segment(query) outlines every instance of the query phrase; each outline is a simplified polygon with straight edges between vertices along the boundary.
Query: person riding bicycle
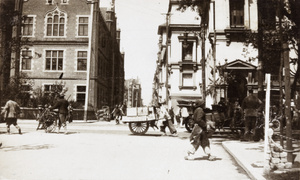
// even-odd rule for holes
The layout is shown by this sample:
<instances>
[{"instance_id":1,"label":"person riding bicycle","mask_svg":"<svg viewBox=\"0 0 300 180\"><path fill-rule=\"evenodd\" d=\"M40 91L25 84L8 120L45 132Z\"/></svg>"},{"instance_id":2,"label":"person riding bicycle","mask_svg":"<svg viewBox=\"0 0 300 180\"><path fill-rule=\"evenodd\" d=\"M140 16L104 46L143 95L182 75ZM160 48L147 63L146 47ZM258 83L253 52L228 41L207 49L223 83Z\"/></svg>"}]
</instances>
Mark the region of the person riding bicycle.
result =
<instances>
[{"instance_id":1,"label":"person riding bicycle","mask_svg":"<svg viewBox=\"0 0 300 180\"><path fill-rule=\"evenodd\" d=\"M66 118L68 114L68 110L69 102L65 99L64 98L64 94L60 93L62 94L59 94L58 99L54 106L53 106L48 109L52 110L58 108L59 116L59 120L57 132L58 134L62 125L64 129L64 134L68 134L67 133Z\"/></svg>"}]
</instances>

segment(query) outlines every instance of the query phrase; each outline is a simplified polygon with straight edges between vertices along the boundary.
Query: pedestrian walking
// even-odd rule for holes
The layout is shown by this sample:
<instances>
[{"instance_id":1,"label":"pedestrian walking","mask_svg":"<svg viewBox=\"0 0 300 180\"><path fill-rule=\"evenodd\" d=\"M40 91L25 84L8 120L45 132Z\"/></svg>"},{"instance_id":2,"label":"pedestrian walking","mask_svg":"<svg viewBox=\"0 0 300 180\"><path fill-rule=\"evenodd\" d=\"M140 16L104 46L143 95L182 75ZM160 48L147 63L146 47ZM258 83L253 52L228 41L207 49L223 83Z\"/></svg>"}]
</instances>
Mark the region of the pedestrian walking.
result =
<instances>
[{"instance_id":1,"label":"pedestrian walking","mask_svg":"<svg viewBox=\"0 0 300 180\"><path fill-rule=\"evenodd\" d=\"M253 136L253 131L255 127L256 122L258 115L258 111L261 107L262 105L262 101L253 94L253 90L249 90L248 93L250 94L246 97L245 97L242 103L242 108L244 112L245 122L245 130L244 137L241 139L247 141L252 140Z\"/></svg>"},{"instance_id":2,"label":"pedestrian walking","mask_svg":"<svg viewBox=\"0 0 300 180\"><path fill-rule=\"evenodd\" d=\"M119 107L119 120L122 121L122 117L125 115L124 112L123 108L123 104L120 104Z\"/></svg>"},{"instance_id":3,"label":"pedestrian walking","mask_svg":"<svg viewBox=\"0 0 300 180\"><path fill-rule=\"evenodd\" d=\"M64 98L64 94L60 93L62 94L59 94L58 99L54 106L53 106L49 108L50 110L57 109L58 109L59 115L59 120L57 132L58 134L62 125L64 129L64 134L67 134L67 131L66 118L68 114L68 110L69 102L65 99Z\"/></svg>"},{"instance_id":4,"label":"pedestrian walking","mask_svg":"<svg viewBox=\"0 0 300 180\"><path fill-rule=\"evenodd\" d=\"M168 127L170 132L173 136L177 136L177 130L176 130L174 125L171 120L171 116L170 116L166 107L164 106L166 106L165 101L164 102L158 103L160 110L160 118L164 119L163 120L162 125L160 127L160 131L163 132L163 135L167 135L166 132L166 127Z\"/></svg>"},{"instance_id":5,"label":"pedestrian walking","mask_svg":"<svg viewBox=\"0 0 300 180\"><path fill-rule=\"evenodd\" d=\"M205 104L203 100L196 100L195 104L194 119L195 124L191 133L190 138L191 147L187 152L187 156L185 156L186 161L187 160L191 160L195 158L192 157L198 149L201 146L204 151L208 156L208 160L213 161L211 160L215 160L216 157L211 155L210 143L208 138L209 136L208 131L211 131L212 128L214 128L212 124L206 122L205 114L204 109Z\"/></svg>"},{"instance_id":6,"label":"pedestrian walking","mask_svg":"<svg viewBox=\"0 0 300 180\"><path fill-rule=\"evenodd\" d=\"M115 107L112 112L113 115L116 122L116 125L120 123L120 119L119 119L121 116L121 111L119 105L115 105Z\"/></svg>"},{"instance_id":7,"label":"pedestrian walking","mask_svg":"<svg viewBox=\"0 0 300 180\"><path fill-rule=\"evenodd\" d=\"M7 133L10 134L10 126L13 125L18 129L19 134L22 134L21 129L17 123L17 119L19 114L20 114L20 107L18 103L12 100L8 100L5 105L2 112L6 121L7 129Z\"/></svg>"},{"instance_id":8,"label":"pedestrian walking","mask_svg":"<svg viewBox=\"0 0 300 180\"><path fill-rule=\"evenodd\" d=\"M179 128L182 123L183 119L182 118L182 105L180 104L178 104L178 106L177 110L175 114L175 118L177 123L177 128Z\"/></svg>"},{"instance_id":9,"label":"pedestrian walking","mask_svg":"<svg viewBox=\"0 0 300 180\"><path fill-rule=\"evenodd\" d=\"M172 124L173 123L174 125L174 120L175 114L173 108L174 107L171 107L168 112L170 116Z\"/></svg>"}]
</instances>

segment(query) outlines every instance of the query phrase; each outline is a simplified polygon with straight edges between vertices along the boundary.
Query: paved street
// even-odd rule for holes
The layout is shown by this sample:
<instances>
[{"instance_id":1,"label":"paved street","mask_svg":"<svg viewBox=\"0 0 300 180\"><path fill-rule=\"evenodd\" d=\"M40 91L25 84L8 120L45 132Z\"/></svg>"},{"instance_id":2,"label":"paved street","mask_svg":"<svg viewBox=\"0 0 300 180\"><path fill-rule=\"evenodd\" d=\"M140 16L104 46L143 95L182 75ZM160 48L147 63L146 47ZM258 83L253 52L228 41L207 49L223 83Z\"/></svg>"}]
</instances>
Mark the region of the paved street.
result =
<instances>
[{"instance_id":1,"label":"paved street","mask_svg":"<svg viewBox=\"0 0 300 180\"><path fill-rule=\"evenodd\" d=\"M77 180L86 179L124 180L147 179L151 180L180 179L232 179L249 179L245 171L239 167L229 154L224 150L221 143L225 139L219 138L212 139L212 153L217 156L217 160L212 162L205 159L203 151L197 152L195 161L187 161L183 158L189 145L187 138L189 134L182 128L178 129L179 133L179 137L165 136L161 136L160 132L150 129L145 136L136 136L131 134L127 125L115 125L114 122L95 122L91 123L81 122L68 123L69 135L59 134L54 133L48 134L41 130L35 131L36 125L36 121L24 121L20 120L19 123L24 133L23 135L18 135L16 129L12 128L13 135L5 135L5 124L0 124L0 139L3 145L0 151L0 157L1 161L0 168L0 179L32 180L33 179L63 179Z\"/></svg>"}]
</instances>

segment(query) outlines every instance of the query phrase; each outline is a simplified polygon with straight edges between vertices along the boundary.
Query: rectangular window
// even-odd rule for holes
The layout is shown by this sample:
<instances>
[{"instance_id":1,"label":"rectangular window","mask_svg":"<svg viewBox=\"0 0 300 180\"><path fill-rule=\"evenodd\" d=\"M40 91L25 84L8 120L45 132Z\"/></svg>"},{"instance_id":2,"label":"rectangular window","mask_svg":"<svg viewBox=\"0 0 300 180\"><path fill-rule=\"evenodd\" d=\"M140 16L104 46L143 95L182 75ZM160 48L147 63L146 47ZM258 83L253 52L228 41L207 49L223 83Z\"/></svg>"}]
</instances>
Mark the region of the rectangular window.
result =
<instances>
[{"instance_id":1,"label":"rectangular window","mask_svg":"<svg viewBox=\"0 0 300 180\"><path fill-rule=\"evenodd\" d=\"M63 4L67 4L68 2L68 0L61 0L62 5Z\"/></svg>"},{"instance_id":2,"label":"rectangular window","mask_svg":"<svg viewBox=\"0 0 300 180\"><path fill-rule=\"evenodd\" d=\"M25 17L23 25L23 36L33 36L33 17Z\"/></svg>"},{"instance_id":3,"label":"rectangular window","mask_svg":"<svg viewBox=\"0 0 300 180\"><path fill-rule=\"evenodd\" d=\"M88 17L79 17L78 24L78 36L88 36Z\"/></svg>"},{"instance_id":4,"label":"rectangular window","mask_svg":"<svg viewBox=\"0 0 300 180\"><path fill-rule=\"evenodd\" d=\"M48 96L53 93L58 93L62 91L63 87L62 85L52 84L48 84L44 85L44 95Z\"/></svg>"},{"instance_id":5,"label":"rectangular window","mask_svg":"<svg viewBox=\"0 0 300 180\"><path fill-rule=\"evenodd\" d=\"M87 69L87 51L78 51L77 54L77 70L82 71L86 71Z\"/></svg>"},{"instance_id":6,"label":"rectangular window","mask_svg":"<svg viewBox=\"0 0 300 180\"><path fill-rule=\"evenodd\" d=\"M46 63L45 70L59 71L63 70L63 51L61 50L47 50L46 53Z\"/></svg>"},{"instance_id":7,"label":"rectangular window","mask_svg":"<svg viewBox=\"0 0 300 180\"><path fill-rule=\"evenodd\" d=\"M22 63L21 68L22 66L22 70L31 70L32 53L32 51L30 50L22 50L22 54L21 55L22 61L21 61Z\"/></svg>"},{"instance_id":8,"label":"rectangular window","mask_svg":"<svg viewBox=\"0 0 300 180\"><path fill-rule=\"evenodd\" d=\"M31 86L27 84L23 84L22 86L21 84L21 92L25 93L29 93L30 89L31 91Z\"/></svg>"},{"instance_id":9,"label":"rectangular window","mask_svg":"<svg viewBox=\"0 0 300 180\"><path fill-rule=\"evenodd\" d=\"M244 0L230 0L230 23L231 27L244 27Z\"/></svg>"},{"instance_id":10,"label":"rectangular window","mask_svg":"<svg viewBox=\"0 0 300 180\"><path fill-rule=\"evenodd\" d=\"M182 42L182 60L185 61L192 61L193 59L193 42L189 41L185 42Z\"/></svg>"},{"instance_id":11,"label":"rectangular window","mask_svg":"<svg viewBox=\"0 0 300 180\"><path fill-rule=\"evenodd\" d=\"M182 86L193 86L193 73L183 73L182 76Z\"/></svg>"},{"instance_id":12,"label":"rectangular window","mask_svg":"<svg viewBox=\"0 0 300 180\"><path fill-rule=\"evenodd\" d=\"M47 4L53 4L53 0L46 0L47 2Z\"/></svg>"},{"instance_id":13,"label":"rectangular window","mask_svg":"<svg viewBox=\"0 0 300 180\"><path fill-rule=\"evenodd\" d=\"M77 86L77 90L76 99L77 103L79 103L83 105L85 104L85 98L86 90L86 86Z\"/></svg>"}]
</instances>

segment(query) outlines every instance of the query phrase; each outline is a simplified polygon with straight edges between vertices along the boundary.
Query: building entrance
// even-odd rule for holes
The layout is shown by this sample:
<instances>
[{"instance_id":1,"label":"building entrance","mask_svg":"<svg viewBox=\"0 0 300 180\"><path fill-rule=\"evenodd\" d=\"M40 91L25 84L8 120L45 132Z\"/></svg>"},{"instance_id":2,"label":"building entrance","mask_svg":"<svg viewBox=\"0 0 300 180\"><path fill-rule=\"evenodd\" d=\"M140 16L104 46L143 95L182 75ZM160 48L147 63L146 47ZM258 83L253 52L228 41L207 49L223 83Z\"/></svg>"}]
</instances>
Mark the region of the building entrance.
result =
<instances>
[{"instance_id":1,"label":"building entrance","mask_svg":"<svg viewBox=\"0 0 300 180\"><path fill-rule=\"evenodd\" d=\"M233 102L237 101L241 104L243 100L247 95L247 81L243 73L233 73L231 77L228 80L228 86L227 95L228 101L231 103L235 103Z\"/></svg>"}]
</instances>

